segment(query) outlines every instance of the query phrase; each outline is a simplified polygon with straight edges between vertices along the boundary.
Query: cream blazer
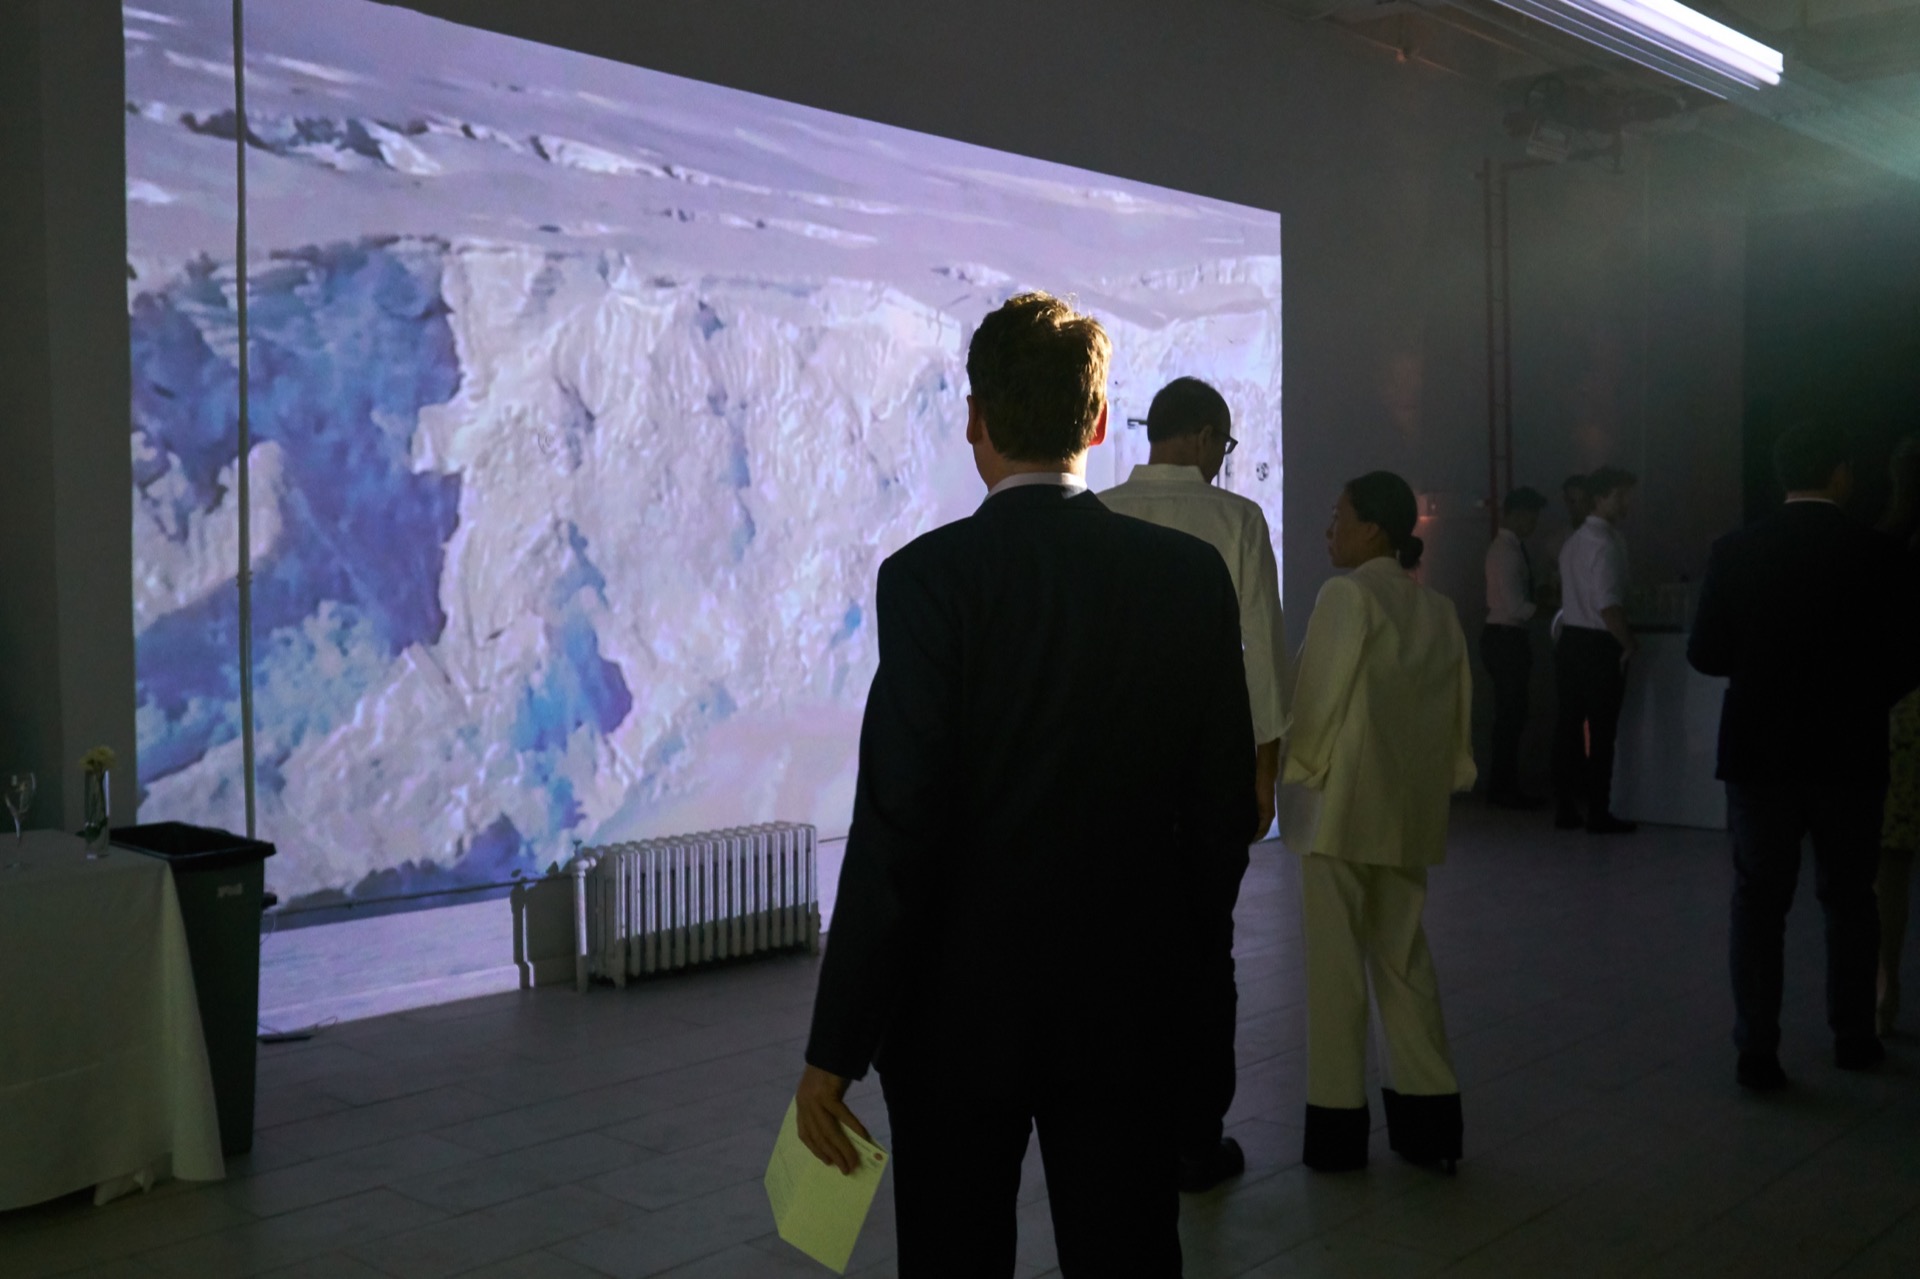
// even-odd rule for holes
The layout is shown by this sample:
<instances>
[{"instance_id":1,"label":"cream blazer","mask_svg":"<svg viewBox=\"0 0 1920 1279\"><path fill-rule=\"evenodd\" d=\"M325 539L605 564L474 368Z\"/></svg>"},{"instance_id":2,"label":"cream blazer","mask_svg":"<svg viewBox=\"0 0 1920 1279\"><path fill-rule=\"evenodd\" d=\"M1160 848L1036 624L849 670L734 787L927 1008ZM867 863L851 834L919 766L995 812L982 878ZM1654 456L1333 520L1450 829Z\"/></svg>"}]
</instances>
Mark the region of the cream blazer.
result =
<instances>
[{"instance_id":1,"label":"cream blazer","mask_svg":"<svg viewBox=\"0 0 1920 1279\"><path fill-rule=\"evenodd\" d=\"M1456 610L1448 599L1418 584L1392 559L1382 557L1326 584L1318 597L1296 669L1292 724L1281 805L1283 834L1294 852L1328 855L1355 862L1406 867L1436 865L1444 859L1451 792L1470 789L1477 776L1471 748L1471 668Z\"/></svg>"}]
</instances>

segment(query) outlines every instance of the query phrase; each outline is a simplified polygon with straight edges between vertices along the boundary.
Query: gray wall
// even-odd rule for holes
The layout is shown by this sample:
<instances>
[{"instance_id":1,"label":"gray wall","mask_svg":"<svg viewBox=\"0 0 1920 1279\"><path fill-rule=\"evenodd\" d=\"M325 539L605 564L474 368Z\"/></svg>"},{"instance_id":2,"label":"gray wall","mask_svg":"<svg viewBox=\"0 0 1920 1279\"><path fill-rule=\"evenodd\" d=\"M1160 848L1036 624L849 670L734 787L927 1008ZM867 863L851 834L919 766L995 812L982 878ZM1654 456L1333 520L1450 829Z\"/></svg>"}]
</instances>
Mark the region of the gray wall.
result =
<instances>
[{"instance_id":1,"label":"gray wall","mask_svg":"<svg viewBox=\"0 0 1920 1279\"><path fill-rule=\"evenodd\" d=\"M1740 522L1746 180L1739 169L1705 145L1688 140L1631 146L1623 174L1588 165L1529 170L1512 177L1515 438L1522 479L1550 494L1564 476L1611 462L1642 476L1628 533L1636 580L1644 585L1700 576L1711 540Z\"/></svg>"}]
</instances>

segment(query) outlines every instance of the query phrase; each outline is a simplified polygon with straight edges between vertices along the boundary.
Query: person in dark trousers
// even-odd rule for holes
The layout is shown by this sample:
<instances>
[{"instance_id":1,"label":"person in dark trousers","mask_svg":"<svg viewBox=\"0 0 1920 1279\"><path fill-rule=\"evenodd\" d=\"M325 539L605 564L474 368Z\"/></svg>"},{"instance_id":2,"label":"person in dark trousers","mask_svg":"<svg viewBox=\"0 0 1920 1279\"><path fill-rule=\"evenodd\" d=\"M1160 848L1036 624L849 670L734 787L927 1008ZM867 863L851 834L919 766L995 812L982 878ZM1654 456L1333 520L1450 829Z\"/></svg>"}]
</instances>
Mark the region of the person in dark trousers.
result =
<instances>
[{"instance_id":1,"label":"person in dark trousers","mask_svg":"<svg viewBox=\"0 0 1920 1279\"><path fill-rule=\"evenodd\" d=\"M1518 809L1538 808L1540 801L1522 793L1519 772L1520 747L1529 716L1533 653L1530 625L1537 612L1537 579L1526 541L1535 533L1547 500L1532 488L1513 489L1504 502L1502 527L1489 547L1484 564L1488 614L1481 636L1480 653L1493 682L1495 707L1488 799L1494 806Z\"/></svg>"},{"instance_id":2,"label":"person in dark trousers","mask_svg":"<svg viewBox=\"0 0 1920 1279\"><path fill-rule=\"evenodd\" d=\"M1255 822L1253 728L1243 668L1239 604L1223 557L1200 539L1111 513L1084 486L1085 451L1105 437L1108 339L1096 321L1043 294L1025 294L983 319L970 344L968 440L989 495L977 513L920 537L882 563L878 581L879 665L865 711L854 809L796 1102L800 1137L821 1160L849 1172L858 1162L845 1130L864 1131L844 1099L849 1082L877 1065L890 1121L900 1276L990 1279L1015 1272L1016 1202L1029 1132L1038 1131L1061 1270L1067 1276L1179 1276L1176 1109L1159 1091L1184 1075L1181 1052L1202 1033L1194 1011L1227 961L1225 925Z\"/></svg>"},{"instance_id":3,"label":"person in dark trousers","mask_svg":"<svg viewBox=\"0 0 1920 1279\"><path fill-rule=\"evenodd\" d=\"M1637 478L1625 471L1605 466L1586 478L1585 487L1593 502L1593 512L1568 540L1560 552L1562 604L1555 650L1558 705L1553 760L1558 827L1605 835L1631 834L1637 826L1614 817L1611 808L1615 744L1625 692L1625 674L1638 646L1626 619L1627 557L1620 527L1626 517Z\"/></svg>"},{"instance_id":4,"label":"person in dark trousers","mask_svg":"<svg viewBox=\"0 0 1920 1279\"><path fill-rule=\"evenodd\" d=\"M1180 377L1167 384L1153 397L1146 422L1151 451L1148 463L1135 466L1128 481L1098 495L1110 510L1188 533L1216 547L1228 568L1240 600L1243 655L1256 740L1255 804L1259 814L1252 839L1263 839L1272 824L1291 681L1276 559L1267 520L1257 502L1214 484L1236 444L1229 405L1214 387L1194 377ZM1186 1055L1191 1076L1177 1091L1184 1118L1180 1125L1179 1184L1183 1192L1201 1193L1245 1171L1244 1152L1236 1139L1225 1135L1225 1120L1236 1091L1237 988L1227 938L1228 965L1217 974L1215 993L1194 1009L1212 1029L1200 1028ZM1231 928L1231 913L1220 920Z\"/></svg>"},{"instance_id":5,"label":"person in dark trousers","mask_svg":"<svg viewBox=\"0 0 1920 1279\"><path fill-rule=\"evenodd\" d=\"M1788 1085L1779 1058L1785 921L1796 889L1803 841L1811 837L1816 863L1816 892L1826 915L1827 1009L1837 1067L1868 1070L1885 1057L1875 1026L1875 984L1879 925L1874 890L1889 764L1888 712L1920 679L1920 590L1911 565L1887 537L1851 519L1843 509L1854 486L1846 433L1827 425L1806 423L1782 435L1775 453L1777 476L1788 496L1784 509L1716 543L1703 584L1688 655L1696 670L1730 680L1721 718L1718 775L1727 785L1735 872L1730 925L1738 1083L1763 1092Z\"/></svg>"}]
</instances>

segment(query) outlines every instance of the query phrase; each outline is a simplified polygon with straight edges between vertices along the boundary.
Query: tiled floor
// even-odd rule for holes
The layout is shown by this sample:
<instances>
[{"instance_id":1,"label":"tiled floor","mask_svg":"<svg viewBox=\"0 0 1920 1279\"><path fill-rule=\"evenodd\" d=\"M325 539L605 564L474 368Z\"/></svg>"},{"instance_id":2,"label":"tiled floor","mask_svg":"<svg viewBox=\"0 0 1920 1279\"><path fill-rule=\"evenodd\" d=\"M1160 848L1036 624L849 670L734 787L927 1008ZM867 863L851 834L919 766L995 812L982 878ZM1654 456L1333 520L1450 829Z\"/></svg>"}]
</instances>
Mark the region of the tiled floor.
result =
<instances>
[{"instance_id":1,"label":"tiled floor","mask_svg":"<svg viewBox=\"0 0 1920 1279\"><path fill-rule=\"evenodd\" d=\"M1884 1072L1856 1077L1832 1069L1820 1009L1819 915L1809 887L1793 919L1785 1062L1799 1086L1778 1101L1747 1098L1732 1085L1724 970L1727 882L1723 837L1667 830L1612 843L1551 833L1541 822L1461 807L1453 863L1435 874L1429 920L1466 1100L1469 1158L1452 1181L1397 1163L1378 1132L1369 1171L1328 1178L1298 1164L1304 1069L1298 906L1289 857L1258 848L1240 910L1241 1084L1232 1125L1251 1158L1248 1174L1228 1189L1184 1203L1189 1276L1920 1276L1920 1049L1898 1042ZM759 1177L800 1063L814 961L784 959L581 997L560 988L333 1027L308 1044L262 1047L259 1143L223 1185L165 1189L97 1210L75 1200L0 1216L0 1275L365 1277L666 1275L718 1279L824 1274L773 1237ZM1055 1264L1038 1161L1030 1162L1021 1212L1023 1275L1046 1275ZM884 1189L853 1271L891 1274L891 1214ZM885 1140L877 1088L863 1083L851 1100Z\"/></svg>"}]
</instances>

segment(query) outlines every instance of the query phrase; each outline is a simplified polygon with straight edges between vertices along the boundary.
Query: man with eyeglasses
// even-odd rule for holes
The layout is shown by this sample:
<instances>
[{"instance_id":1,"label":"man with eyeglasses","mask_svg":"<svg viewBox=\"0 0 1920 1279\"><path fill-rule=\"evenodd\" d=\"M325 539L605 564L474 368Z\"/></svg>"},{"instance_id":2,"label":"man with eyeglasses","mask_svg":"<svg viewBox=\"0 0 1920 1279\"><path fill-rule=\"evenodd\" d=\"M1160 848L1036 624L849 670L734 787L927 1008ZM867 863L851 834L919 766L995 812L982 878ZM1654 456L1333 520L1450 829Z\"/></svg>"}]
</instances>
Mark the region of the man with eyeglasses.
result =
<instances>
[{"instance_id":1,"label":"man with eyeglasses","mask_svg":"<svg viewBox=\"0 0 1920 1279\"><path fill-rule=\"evenodd\" d=\"M1145 423L1151 449L1148 463L1136 466L1127 481L1098 495L1109 510L1192 535L1214 546L1225 560L1238 597L1245 670L1257 751L1256 795L1258 828L1249 839L1264 838L1275 815L1275 791L1288 719L1288 663L1276 561L1265 515L1258 503L1213 484L1238 442L1232 435L1230 409L1217 389L1196 377L1179 377L1161 389L1152 400ZM1208 985L1213 995L1195 1009L1194 1041L1185 1054L1190 1072L1180 1091L1181 1125L1180 1183L1182 1191L1201 1192L1244 1171L1244 1155L1237 1141L1224 1137L1224 1120L1235 1091L1234 1035L1238 1002L1230 952L1231 909L1219 913L1229 944L1209 949L1224 957L1225 968ZM1238 898L1239 876L1221 887L1228 904Z\"/></svg>"}]
</instances>

